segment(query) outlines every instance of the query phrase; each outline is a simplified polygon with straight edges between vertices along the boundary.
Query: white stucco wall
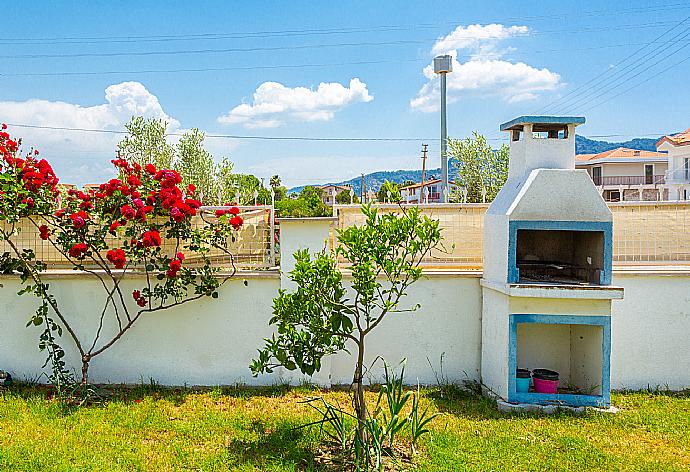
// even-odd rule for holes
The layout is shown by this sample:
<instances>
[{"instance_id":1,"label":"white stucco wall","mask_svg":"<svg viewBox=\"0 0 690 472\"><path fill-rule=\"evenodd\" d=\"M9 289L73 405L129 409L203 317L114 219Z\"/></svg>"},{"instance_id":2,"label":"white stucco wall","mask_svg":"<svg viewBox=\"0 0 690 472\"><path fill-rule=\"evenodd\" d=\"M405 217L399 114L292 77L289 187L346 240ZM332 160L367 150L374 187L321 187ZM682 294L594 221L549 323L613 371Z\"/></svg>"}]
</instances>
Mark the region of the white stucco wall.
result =
<instances>
[{"instance_id":1,"label":"white stucco wall","mask_svg":"<svg viewBox=\"0 0 690 472\"><path fill-rule=\"evenodd\" d=\"M680 389L690 387L690 275L670 275L666 276L631 274L624 275L614 273L612 284L624 286L625 290L625 299L612 301L612 329L611 384L612 389L622 389L663 388Z\"/></svg>"},{"instance_id":2,"label":"white stucco wall","mask_svg":"<svg viewBox=\"0 0 690 472\"><path fill-rule=\"evenodd\" d=\"M242 274L221 288L218 300L207 298L193 304L145 317L111 349L92 362L92 381L136 383L152 379L167 385L269 384L290 380L297 383L299 376L283 372L254 379L247 367L264 339L272 333L269 325L272 302L281 284L277 272ZM368 363L380 354L392 365L407 356L407 378L410 383L434 384L436 380L429 361L438 372L443 353L443 373L451 382L477 378L481 367L485 383L503 385L508 366L499 361L506 358L508 333L504 322L492 323L491 307L498 303L496 312L552 312L554 304L573 315L584 311L583 302L574 300L514 301L509 308L502 294L485 289L483 303L479 274L435 273L420 280L410 291L408 301L421 303L422 308L416 312L396 315L383 323L369 338L367 354ZM690 273L666 276L643 272L626 273L616 272L612 283L625 287L625 299L612 301L612 335L611 384L613 389L657 387L678 389L690 387ZM25 327L37 301L31 296L17 297L18 280L3 276L0 280L0 368L26 380L38 377L45 357L36 346L41 328ZM48 280L80 333L95 333L98 314L93 302L102 294L97 285L78 276L61 277ZM323 372L313 380L322 384L351 382L353 361L346 353L326 361ZM67 338L63 338L63 346L67 349L69 365L78 370L78 359ZM124 285L129 291L141 285L144 280L130 279ZM608 301L599 301L598 310L605 311ZM379 379L380 370L374 369L373 380ZM486 318L481 324L482 309Z\"/></svg>"}]
</instances>

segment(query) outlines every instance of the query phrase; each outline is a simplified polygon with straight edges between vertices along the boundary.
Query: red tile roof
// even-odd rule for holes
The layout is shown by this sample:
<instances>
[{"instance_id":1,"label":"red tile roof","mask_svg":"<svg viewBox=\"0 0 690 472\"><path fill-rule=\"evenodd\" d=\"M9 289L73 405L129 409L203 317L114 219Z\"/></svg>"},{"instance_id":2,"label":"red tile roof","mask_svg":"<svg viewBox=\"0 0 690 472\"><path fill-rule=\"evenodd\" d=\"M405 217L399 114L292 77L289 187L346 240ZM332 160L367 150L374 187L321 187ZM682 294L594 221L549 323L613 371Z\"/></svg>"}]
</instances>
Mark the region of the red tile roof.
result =
<instances>
[{"instance_id":1,"label":"red tile roof","mask_svg":"<svg viewBox=\"0 0 690 472\"><path fill-rule=\"evenodd\" d=\"M657 148L664 142L668 142L674 146L683 145L690 145L690 127L688 129L682 132L672 135L668 135L661 138L656 144Z\"/></svg>"},{"instance_id":2,"label":"red tile roof","mask_svg":"<svg viewBox=\"0 0 690 472\"><path fill-rule=\"evenodd\" d=\"M620 147L615 149L596 154L582 154L576 155L576 161L581 162L579 163L590 161L597 161L603 159L633 159L637 158L642 159L655 159L663 160L667 159L667 154L651 151L631 149Z\"/></svg>"}]
</instances>

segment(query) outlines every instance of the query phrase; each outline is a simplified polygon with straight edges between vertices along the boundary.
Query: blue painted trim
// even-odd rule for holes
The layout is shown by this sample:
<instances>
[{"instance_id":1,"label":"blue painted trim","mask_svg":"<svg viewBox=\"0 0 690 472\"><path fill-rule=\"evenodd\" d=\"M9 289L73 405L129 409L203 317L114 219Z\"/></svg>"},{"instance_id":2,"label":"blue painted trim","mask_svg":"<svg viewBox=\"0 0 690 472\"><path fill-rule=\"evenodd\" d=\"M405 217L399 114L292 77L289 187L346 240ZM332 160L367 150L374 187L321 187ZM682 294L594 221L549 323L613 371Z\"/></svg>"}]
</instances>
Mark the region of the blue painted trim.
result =
<instances>
[{"instance_id":1,"label":"blue painted trim","mask_svg":"<svg viewBox=\"0 0 690 472\"><path fill-rule=\"evenodd\" d=\"M577 125L585 123L585 117L571 116L555 116L533 115L523 115L500 125L500 130L503 131L507 130L517 125L532 124L561 124L565 125L569 124L573 124Z\"/></svg>"},{"instance_id":2,"label":"blue painted trim","mask_svg":"<svg viewBox=\"0 0 690 472\"><path fill-rule=\"evenodd\" d=\"M519 282L519 270L516 263L516 254L517 234L518 230L524 229L531 230L555 230L578 231L598 231L604 233L604 266L600 281L601 285L611 285L612 259L612 222L567 221L551 221L514 220L509 222L508 265L508 283L515 283Z\"/></svg>"},{"instance_id":3,"label":"blue painted trim","mask_svg":"<svg viewBox=\"0 0 690 472\"><path fill-rule=\"evenodd\" d=\"M549 315L545 314L511 314L509 324L509 363L508 400L515 403L550 404L561 404L571 406L610 406L610 363L611 341L611 321L610 316ZM517 326L520 323L558 324L601 326L603 330L602 337L602 366L601 395L548 394L534 393L520 393L516 391L516 385L515 374L517 366L516 352L517 348Z\"/></svg>"}]
</instances>

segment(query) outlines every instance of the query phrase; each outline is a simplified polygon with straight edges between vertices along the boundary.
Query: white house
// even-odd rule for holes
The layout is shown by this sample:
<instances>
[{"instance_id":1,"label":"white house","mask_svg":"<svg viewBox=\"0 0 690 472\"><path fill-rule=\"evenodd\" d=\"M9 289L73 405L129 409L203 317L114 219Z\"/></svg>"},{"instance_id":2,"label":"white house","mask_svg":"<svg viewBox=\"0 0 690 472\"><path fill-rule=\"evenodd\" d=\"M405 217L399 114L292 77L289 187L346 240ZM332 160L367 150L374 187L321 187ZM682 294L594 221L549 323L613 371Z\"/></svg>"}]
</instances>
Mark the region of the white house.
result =
<instances>
[{"instance_id":1,"label":"white house","mask_svg":"<svg viewBox=\"0 0 690 472\"><path fill-rule=\"evenodd\" d=\"M690 199L690 157L690 128L683 132L672 135L665 136L658 141L656 145L658 151L666 152L668 156L668 169L665 175L665 179L669 189L669 200L686 200Z\"/></svg>"},{"instance_id":2,"label":"white house","mask_svg":"<svg viewBox=\"0 0 690 472\"><path fill-rule=\"evenodd\" d=\"M400 188L402 201L408 203L420 203L418 202L438 203L443 201L440 193L441 183L441 179L432 179L421 184L421 183L410 185ZM449 189L451 194L458 189L455 183L451 181L449 184Z\"/></svg>"},{"instance_id":3,"label":"white house","mask_svg":"<svg viewBox=\"0 0 690 472\"><path fill-rule=\"evenodd\" d=\"M668 157L667 153L632 149L620 147L619 148L595 154L580 154L575 156L576 168L586 170L606 201L637 200L655 201L668 199L668 190L665 184L665 174L668 168Z\"/></svg>"}]
</instances>

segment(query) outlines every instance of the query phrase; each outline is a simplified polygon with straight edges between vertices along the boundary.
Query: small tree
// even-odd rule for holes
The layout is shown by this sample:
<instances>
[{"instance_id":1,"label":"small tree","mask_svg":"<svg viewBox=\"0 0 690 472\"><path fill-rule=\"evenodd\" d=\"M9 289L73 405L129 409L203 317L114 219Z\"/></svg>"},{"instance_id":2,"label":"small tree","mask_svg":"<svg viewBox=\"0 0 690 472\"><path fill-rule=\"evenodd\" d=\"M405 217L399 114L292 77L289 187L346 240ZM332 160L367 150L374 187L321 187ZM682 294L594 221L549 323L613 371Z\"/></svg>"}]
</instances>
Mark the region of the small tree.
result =
<instances>
[{"instance_id":1,"label":"small tree","mask_svg":"<svg viewBox=\"0 0 690 472\"><path fill-rule=\"evenodd\" d=\"M464 187L467 191L467 202L474 203L481 203L483 198L483 188L486 192L486 201L491 203L506 181L508 172L509 148L505 143L497 152L493 150L484 136L474 132L472 137L460 140L456 139L449 139L448 155L452 160L456 176L456 184L460 187ZM457 201L458 196L452 198Z\"/></svg>"},{"instance_id":2,"label":"small tree","mask_svg":"<svg viewBox=\"0 0 690 472\"><path fill-rule=\"evenodd\" d=\"M399 185L390 181L386 180L379 190L377 194L377 199L379 202L392 203L396 203L402 201L402 198Z\"/></svg>"},{"instance_id":3,"label":"small tree","mask_svg":"<svg viewBox=\"0 0 690 472\"><path fill-rule=\"evenodd\" d=\"M57 178L47 161L37 159L38 152L32 150L28 156L19 157L18 145L4 130L0 135L0 177L3 189L0 198L0 235L12 250L0 258L0 272L19 275L25 286L19 293L32 293L41 299L41 304L28 325L45 326L38 346L47 352L54 371L50 380L59 385L69 380L69 373L63 360L64 352L55 339L65 330L81 357L81 384L88 384L90 361L105 352L126 334L142 316L188 303L206 296L218 298L218 288L235 273L232 254L227 250L227 242L244 223L236 206L216 213L213 220L204 225L194 225L192 219L201 213L200 202L193 197L193 189L187 189L187 198L180 188L181 176L174 170L157 170L153 163L142 166L120 158L113 161L120 175L101 185L97 191L85 192L72 189L58 201ZM41 239L58 251L70 265L98 281L104 291L102 305L97 309L98 328L92 339L77 330L71 315L64 310L41 277L47 265L38 259L33 249L22 249L16 241L24 222L33 225ZM141 272L145 278L143 286L129 294L123 293L121 281L132 272ZM213 249L230 257L231 273L225 276L220 274L222 268L211 264L210 254ZM103 331L106 316L113 317L117 327L112 333Z\"/></svg>"},{"instance_id":4,"label":"small tree","mask_svg":"<svg viewBox=\"0 0 690 472\"><path fill-rule=\"evenodd\" d=\"M276 202L276 211L279 217L315 217L328 216L332 214L332 209L323 203L322 199L323 195L323 191L320 187L305 186L301 191L297 198L292 198L286 197Z\"/></svg>"},{"instance_id":5,"label":"small tree","mask_svg":"<svg viewBox=\"0 0 690 472\"><path fill-rule=\"evenodd\" d=\"M274 302L273 318L269 322L277 327L277 334L267 340L250 367L254 375L272 370L280 365L290 370L298 369L308 376L320 370L323 357L346 349L348 343L353 346L356 357L352 384L353 404L358 421L357 434L366 443L365 423L367 416L363 385L364 359L367 336L386 319L397 313L414 311L420 306L403 307L401 302L409 286L422 276L421 264L425 257L440 244L441 236L438 222L420 214L419 209L400 209L400 214L380 214L372 206L365 206L361 209L367 220L360 226L353 226L339 232L338 237L339 244L335 255L320 251L312 258L306 250L295 252L296 266L289 275L298 287L292 292L282 290ZM335 256L339 256L349 263L352 271L351 292L346 289Z\"/></svg>"},{"instance_id":6,"label":"small tree","mask_svg":"<svg viewBox=\"0 0 690 472\"><path fill-rule=\"evenodd\" d=\"M172 168L174 157L174 148L166 141L166 133L167 123L162 120L154 118L147 119L141 116L135 116L124 126L128 133L118 145L118 155L132 164L136 163L143 167L150 162L158 168Z\"/></svg>"},{"instance_id":7,"label":"small tree","mask_svg":"<svg viewBox=\"0 0 690 472\"><path fill-rule=\"evenodd\" d=\"M191 184L204 204L217 204L219 188L218 168L211 154L203 146L205 136L203 132L195 128L183 135L175 146L175 154L174 167L180 174L183 186L187 187Z\"/></svg>"},{"instance_id":8,"label":"small tree","mask_svg":"<svg viewBox=\"0 0 690 472\"><path fill-rule=\"evenodd\" d=\"M351 196L351 191L342 191L336 195L336 203L343 204L360 203L357 194L352 194Z\"/></svg>"}]
</instances>

